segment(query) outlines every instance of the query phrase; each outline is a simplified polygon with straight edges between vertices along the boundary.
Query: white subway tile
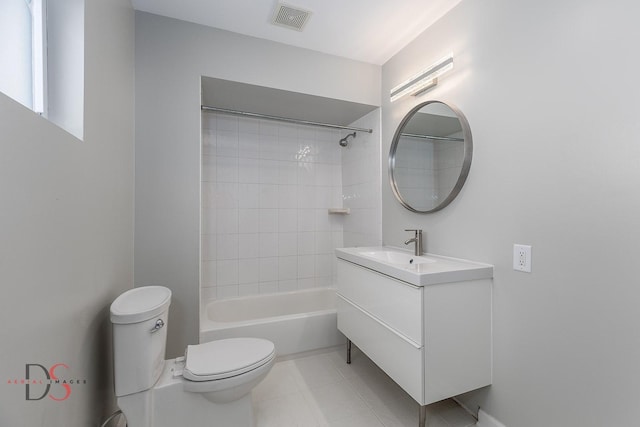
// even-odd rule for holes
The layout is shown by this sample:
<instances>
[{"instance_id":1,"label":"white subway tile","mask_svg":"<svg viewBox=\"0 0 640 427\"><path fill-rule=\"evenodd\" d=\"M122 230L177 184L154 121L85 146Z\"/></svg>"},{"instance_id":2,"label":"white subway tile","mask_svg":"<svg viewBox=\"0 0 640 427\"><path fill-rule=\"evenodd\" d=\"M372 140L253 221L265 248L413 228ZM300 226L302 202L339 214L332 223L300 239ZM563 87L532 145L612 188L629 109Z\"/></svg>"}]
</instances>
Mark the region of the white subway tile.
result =
<instances>
[{"instance_id":1,"label":"white subway tile","mask_svg":"<svg viewBox=\"0 0 640 427\"><path fill-rule=\"evenodd\" d=\"M297 255L297 250L298 238L297 240L298 235L294 232L295 233L278 233L278 256L293 256Z\"/></svg>"},{"instance_id":2,"label":"white subway tile","mask_svg":"<svg viewBox=\"0 0 640 427\"><path fill-rule=\"evenodd\" d=\"M259 202L260 208L271 209L277 209L279 200L278 193L278 185L268 184L260 184L260 191Z\"/></svg>"},{"instance_id":3,"label":"white subway tile","mask_svg":"<svg viewBox=\"0 0 640 427\"><path fill-rule=\"evenodd\" d=\"M316 221L316 209L298 209L298 226L297 230L300 232L307 231L315 231Z\"/></svg>"},{"instance_id":4,"label":"white subway tile","mask_svg":"<svg viewBox=\"0 0 640 427\"><path fill-rule=\"evenodd\" d=\"M280 123L278 127L278 134L280 138L293 138L297 140L298 134L298 130L299 126L295 124L291 123Z\"/></svg>"},{"instance_id":5,"label":"white subway tile","mask_svg":"<svg viewBox=\"0 0 640 427\"><path fill-rule=\"evenodd\" d=\"M235 285L223 286L218 286L217 289L217 299L221 299L237 297L239 294L239 287L236 283Z\"/></svg>"},{"instance_id":6,"label":"white subway tile","mask_svg":"<svg viewBox=\"0 0 640 427\"><path fill-rule=\"evenodd\" d=\"M298 279L297 284L298 282L298 289L307 289L314 288L315 286L315 278L311 277L312 278L306 278Z\"/></svg>"},{"instance_id":7,"label":"white subway tile","mask_svg":"<svg viewBox=\"0 0 640 427\"><path fill-rule=\"evenodd\" d=\"M278 233L260 233L259 238L260 253L260 257L278 257Z\"/></svg>"},{"instance_id":8,"label":"white subway tile","mask_svg":"<svg viewBox=\"0 0 640 427\"><path fill-rule=\"evenodd\" d=\"M333 278L330 276L324 276L322 277L316 277L315 280L315 287L322 287L326 288L329 287L333 287L334 283Z\"/></svg>"},{"instance_id":9,"label":"white subway tile","mask_svg":"<svg viewBox=\"0 0 640 427\"><path fill-rule=\"evenodd\" d=\"M330 207L334 207L332 195L333 187L316 187L315 190L316 191L314 203L315 203L313 207L318 208L324 208L326 209Z\"/></svg>"},{"instance_id":10,"label":"white subway tile","mask_svg":"<svg viewBox=\"0 0 640 427\"><path fill-rule=\"evenodd\" d=\"M260 258L259 260L260 264L259 271L260 282L269 282L278 280L278 257L270 257L268 258Z\"/></svg>"},{"instance_id":11,"label":"white subway tile","mask_svg":"<svg viewBox=\"0 0 640 427\"><path fill-rule=\"evenodd\" d=\"M281 185L293 185L297 184L297 180L298 166L297 162L291 161L278 161L278 179L277 183Z\"/></svg>"},{"instance_id":12,"label":"white subway tile","mask_svg":"<svg viewBox=\"0 0 640 427\"><path fill-rule=\"evenodd\" d=\"M217 184L214 182L201 182L201 208L206 209L215 208L215 201L217 188Z\"/></svg>"},{"instance_id":13,"label":"white subway tile","mask_svg":"<svg viewBox=\"0 0 640 427\"><path fill-rule=\"evenodd\" d=\"M259 286L261 295L262 294L278 293L278 282L276 281L271 281L269 282L260 282Z\"/></svg>"},{"instance_id":14,"label":"white subway tile","mask_svg":"<svg viewBox=\"0 0 640 427\"><path fill-rule=\"evenodd\" d=\"M239 276L238 282L241 284L255 283L259 282L260 278L260 262L259 258L255 258L251 259L246 259L240 260L238 264Z\"/></svg>"},{"instance_id":15,"label":"white subway tile","mask_svg":"<svg viewBox=\"0 0 640 427\"><path fill-rule=\"evenodd\" d=\"M299 161L297 164L297 181L298 185L305 186L311 186L315 185L316 167L314 163Z\"/></svg>"},{"instance_id":16,"label":"white subway tile","mask_svg":"<svg viewBox=\"0 0 640 427\"><path fill-rule=\"evenodd\" d=\"M276 160L260 159L260 182L263 184L280 184L279 171L280 162Z\"/></svg>"},{"instance_id":17,"label":"white subway tile","mask_svg":"<svg viewBox=\"0 0 640 427\"><path fill-rule=\"evenodd\" d=\"M217 117L217 131L223 131L238 132L238 117L233 116L218 114Z\"/></svg>"},{"instance_id":18,"label":"white subway tile","mask_svg":"<svg viewBox=\"0 0 640 427\"><path fill-rule=\"evenodd\" d=\"M331 219L337 217L334 215L329 215L328 209L314 209L315 225L315 231L331 231L332 229Z\"/></svg>"},{"instance_id":19,"label":"white subway tile","mask_svg":"<svg viewBox=\"0 0 640 427\"><path fill-rule=\"evenodd\" d=\"M316 194L316 187L306 186L298 186L297 196L298 200L298 208L302 209L311 208L315 208Z\"/></svg>"},{"instance_id":20,"label":"white subway tile","mask_svg":"<svg viewBox=\"0 0 640 427\"><path fill-rule=\"evenodd\" d=\"M217 239L215 234L206 234L201 236L201 260L205 261L216 260L217 256Z\"/></svg>"},{"instance_id":21,"label":"white subway tile","mask_svg":"<svg viewBox=\"0 0 640 427\"><path fill-rule=\"evenodd\" d=\"M277 136L278 134L278 123L268 120L260 120L259 123L259 130L261 135L270 135Z\"/></svg>"},{"instance_id":22,"label":"white subway tile","mask_svg":"<svg viewBox=\"0 0 640 427\"><path fill-rule=\"evenodd\" d=\"M203 130L201 136L201 149L202 155L206 155L215 156L217 151L217 136L215 130Z\"/></svg>"},{"instance_id":23,"label":"white subway tile","mask_svg":"<svg viewBox=\"0 0 640 427\"><path fill-rule=\"evenodd\" d=\"M239 211L239 233L256 233L260 232L260 209L244 209L240 208Z\"/></svg>"},{"instance_id":24,"label":"white subway tile","mask_svg":"<svg viewBox=\"0 0 640 427\"><path fill-rule=\"evenodd\" d=\"M238 157L239 152L238 147L238 133L234 132L222 131L218 130L216 140L216 155L219 157Z\"/></svg>"},{"instance_id":25,"label":"white subway tile","mask_svg":"<svg viewBox=\"0 0 640 427\"><path fill-rule=\"evenodd\" d=\"M248 284L240 284L239 287L239 296L245 296L256 295L260 293L260 288L259 283L250 283Z\"/></svg>"},{"instance_id":26,"label":"white subway tile","mask_svg":"<svg viewBox=\"0 0 640 427\"><path fill-rule=\"evenodd\" d=\"M202 129L203 131L208 130L213 130L215 131L217 127L217 120L218 114L206 112L202 112L201 117L201 123Z\"/></svg>"},{"instance_id":27,"label":"white subway tile","mask_svg":"<svg viewBox=\"0 0 640 427\"><path fill-rule=\"evenodd\" d=\"M238 204L240 208L260 208L260 184L239 184L238 189L239 192L238 197Z\"/></svg>"},{"instance_id":28,"label":"white subway tile","mask_svg":"<svg viewBox=\"0 0 640 427\"><path fill-rule=\"evenodd\" d=\"M315 165L315 180L314 185L319 186L330 186L334 185L333 180L332 172L333 172L331 165L327 164L319 163Z\"/></svg>"},{"instance_id":29,"label":"white subway tile","mask_svg":"<svg viewBox=\"0 0 640 427\"><path fill-rule=\"evenodd\" d=\"M200 292L202 301L208 301L217 299L217 287L213 286L211 287L202 287Z\"/></svg>"},{"instance_id":30,"label":"white subway tile","mask_svg":"<svg viewBox=\"0 0 640 427\"><path fill-rule=\"evenodd\" d=\"M201 282L202 286L215 286L217 282L217 261L201 261Z\"/></svg>"},{"instance_id":31,"label":"white subway tile","mask_svg":"<svg viewBox=\"0 0 640 427\"><path fill-rule=\"evenodd\" d=\"M226 298L230 296L289 291L333 284L336 266L334 248L347 245L381 241L380 150L375 137L360 132L347 149L340 148L336 142L347 133L244 118L207 114L203 116L201 188L202 222L201 234L201 293L203 297ZM351 207L353 213L347 217L328 215L327 207ZM379 127L379 118L372 114L371 124L362 127ZM447 159L443 151L440 167L444 170ZM415 160L415 155L406 158L407 164ZM419 188L419 192L439 190Z\"/></svg>"},{"instance_id":32,"label":"white subway tile","mask_svg":"<svg viewBox=\"0 0 640 427\"><path fill-rule=\"evenodd\" d=\"M217 165L216 178L217 182L221 182L238 183L238 158L234 157L217 157Z\"/></svg>"},{"instance_id":33,"label":"white subway tile","mask_svg":"<svg viewBox=\"0 0 640 427\"><path fill-rule=\"evenodd\" d=\"M298 142L297 138L279 137L279 160L298 161Z\"/></svg>"},{"instance_id":34,"label":"white subway tile","mask_svg":"<svg viewBox=\"0 0 640 427\"><path fill-rule=\"evenodd\" d=\"M217 210L213 209L209 209L211 210L206 210L202 212L201 223L201 234L215 234L217 230Z\"/></svg>"},{"instance_id":35,"label":"white subway tile","mask_svg":"<svg viewBox=\"0 0 640 427\"><path fill-rule=\"evenodd\" d=\"M240 133L258 134L260 129L259 125L259 121L255 119L246 117L238 117L238 129Z\"/></svg>"},{"instance_id":36,"label":"white subway tile","mask_svg":"<svg viewBox=\"0 0 640 427\"><path fill-rule=\"evenodd\" d=\"M297 277L297 256L290 256L282 257L282 256L278 258L278 280L295 280Z\"/></svg>"},{"instance_id":37,"label":"white subway tile","mask_svg":"<svg viewBox=\"0 0 640 427\"><path fill-rule=\"evenodd\" d=\"M278 232L282 233L285 232L297 232L298 222L298 209L278 209Z\"/></svg>"},{"instance_id":38,"label":"white subway tile","mask_svg":"<svg viewBox=\"0 0 640 427\"><path fill-rule=\"evenodd\" d=\"M274 233L278 232L278 209L259 209L259 229L260 233Z\"/></svg>"},{"instance_id":39,"label":"white subway tile","mask_svg":"<svg viewBox=\"0 0 640 427\"><path fill-rule=\"evenodd\" d=\"M238 182L243 183L250 183L257 184L261 183L260 176L260 160L251 158L240 158L239 161L238 178Z\"/></svg>"},{"instance_id":40,"label":"white subway tile","mask_svg":"<svg viewBox=\"0 0 640 427\"><path fill-rule=\"evenodd\" d=\"M246 159L259 159L260 155L259 151L260 143L258 135L249 133L239 133L238 152L238 157Z\"/></svg>"},{"instance_id":41,"label":"white subway tile","mask_svg":"<svg viewBox=\"0 0 640 427\"><path fill-rule=\"evenodd\" d=\"M231 234L238 233L238 209L217 209L216 212L217 217L216 226L216 230L218 234Z\"/></svg>"},{"instance_id":42,"label":"white subway tile","mask_svg":"<svg viewBox=\"0 0 640 427\"><path fill-rule=\"evenodd\" d=\"M297 257L298 265L298 278L310 278L314 277L315 273L315 255L301 255Z\"/></svg>"},{"instance_id":43,"label":"white subway tile","mask_svg":"<svg viewBox=\"0 0 640 427\"><path fill-rule=\"evenodd\" d=\"M298 255L310 255L315 254L315 232L298 232Z\"/></svg>"},{"instance_id":44,"label":"white subway tile","mask_svg":"<svg viewBox=\"0 0 640 427\"><path fill-rule=\"evenodd\" d=\"M215 198L214 202L217 209L229 209L238 207L238 194L239 188L237 183L225 183L219 182L215 184L216 188Z\"/></svg>"},{"instance_id":45,"label":"white subway tile","mask_svg":"<svg viewBox=\"0 0 640 427\"><path fill-rule=\"evenodd\" d=\"M238 258L238 253L239 243L238 234L218 234L217 237L217 260L232 260Z\"/></svg>"},{"instance_id":46,"label":"white subway tile","mask_svg":"<svg viewBox=\"0 0 640 427\"><path fill-rule=\"evenodd\" d=\"M322 254L333 253L334 249L333 244L333 233L330 231L321 231L315 233L315 254Z\"/></svg>"},{"instance_id":47,"label":"white subway tile","mask_svg":"<svg viewBox=\"0 0 640 427\"><path fill-rule=\"evenodd\" d=\"M256 259L260 257L259 233L254 233L244 234L240 233L238 238L239 242L239 259L243 260L248 259Z\"/></svg>"},{"instance_id":48,"label":"white subway tile","mask_svg":"<svg viewBox=\"0 0 640 427\"><path fill-rule=\"evenodd\" d=\"M203 155L202 160L202 172L201 181L206 182L215 182L217 170L216 166L217 158L216 156L207 155Z\"/></svg>"},{"instance_id":49,"label":"white subway tile","mask_svg":"<svg viewBox=\"0 0 640 427\"><path fill-rule=\"evenodd\" d=\"M297 280L286 280L282 281L282 280L278 282L278 291L281 292L289 292L297 290Z\"/></svg>"},{"instance_id":50,"label":"white subway tile","mask_svg":"<svg viewBox=\"0 0 640 427\"><path fill-rule=\"evenodd\" d=\"M298 187L295 185L278 185L278 208L283 209L297 208L298 204L298 200L297 199L298 195L297 190Z\"/></svg>"},{"instance_id":51,"label":"white subway tile","mask_svg":"<svg viewBox=\"0 0 640 427\"><path fill-rule=\"evenodd\" d=\"M315 274L316 278L321 277L332 276L332 260L334 256L330 254L319 254L315 256Z\"/></svg>"},{"instance_id":52,"label":"white subway tile","mask_svg":"<svg viewBox=\"0 0 640 427\"><path fill-rule=\"evenodd\" d=\"M217 279L216 283L218 287L231 285L238 284L238 260L218 260L216 268L217 268Z\"/></svg>"},{"instance_id":53,"label":"white subway tile","mask_svg":"<svg viewBox=\"0 0 640 427\"><path fill-rule=\"evenodd\" d=\"M261 134L259 137L259 153L260 159L271 160L275 160L279 158L279 146L278 139L277 135L265 135Z\"/></svg>"}]
</instances>

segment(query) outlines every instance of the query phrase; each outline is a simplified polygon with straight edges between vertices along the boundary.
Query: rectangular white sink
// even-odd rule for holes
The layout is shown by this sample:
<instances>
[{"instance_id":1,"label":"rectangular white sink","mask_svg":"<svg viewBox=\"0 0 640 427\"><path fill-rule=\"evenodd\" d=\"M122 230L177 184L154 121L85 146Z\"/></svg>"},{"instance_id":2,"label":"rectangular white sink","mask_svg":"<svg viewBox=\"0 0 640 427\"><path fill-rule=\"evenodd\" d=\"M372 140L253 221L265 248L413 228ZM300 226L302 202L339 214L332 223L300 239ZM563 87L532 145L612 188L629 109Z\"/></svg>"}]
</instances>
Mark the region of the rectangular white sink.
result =
<instances>
[{"instance_id":1,"label":"rectangular white sink","mask_svg":"<svg viewBox=\"0 0 640 427\"><path fill-rule=\"evenodd\" d=\"M493 265L481 263L460 259L429 254L414 256L411 252L393 247L354 247L352 248L336 248L336 257L359 265L417 286L482 279L488 279L493 277Z\"/></svg>"}]
</instances>

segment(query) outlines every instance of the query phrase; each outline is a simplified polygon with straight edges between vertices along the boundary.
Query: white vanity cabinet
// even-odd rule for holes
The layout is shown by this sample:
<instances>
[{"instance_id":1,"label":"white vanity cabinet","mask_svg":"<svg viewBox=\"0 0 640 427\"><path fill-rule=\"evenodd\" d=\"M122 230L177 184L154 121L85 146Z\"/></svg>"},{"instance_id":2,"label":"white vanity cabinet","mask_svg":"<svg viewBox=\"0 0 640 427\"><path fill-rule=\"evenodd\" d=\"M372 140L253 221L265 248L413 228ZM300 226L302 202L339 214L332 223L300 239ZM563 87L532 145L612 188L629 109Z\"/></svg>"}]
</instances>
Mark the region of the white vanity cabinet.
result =
<instances>
[{"instance_id":1,"label":"white vanity cabinet","mask_svg":"<svg viewBox=\"0 0 640 427\"><path fill-rule=\"evenodd\" d=\"M337 249L338 329L421 405L426 405L491 384L491 306L492 266L439 257L426 256L436 260L426 267L412 268L413 264L390 266L408 271L416 277L399 274L404 280L391 276L392 270L357 257L366 251L347 253L348 249ZM450 275L443 274L447 267L458 272ZM433 274L430 278L424 279L424 274ZM384 274L376 270L385 270Z\"/></svg>"}]
</instances>

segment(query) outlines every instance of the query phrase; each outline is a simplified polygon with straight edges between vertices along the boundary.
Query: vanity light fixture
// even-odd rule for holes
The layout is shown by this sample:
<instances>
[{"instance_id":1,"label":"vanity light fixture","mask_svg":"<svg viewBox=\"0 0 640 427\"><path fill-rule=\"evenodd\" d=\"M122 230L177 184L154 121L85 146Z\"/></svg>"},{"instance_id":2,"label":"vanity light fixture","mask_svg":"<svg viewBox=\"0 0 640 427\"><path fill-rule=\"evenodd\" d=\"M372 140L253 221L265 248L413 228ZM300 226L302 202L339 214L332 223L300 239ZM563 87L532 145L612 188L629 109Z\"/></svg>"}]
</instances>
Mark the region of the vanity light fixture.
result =
<instances>
[{"instance_id":1,"label":"vanity light fixture","mask_svg":"<svg viewBox=\"0 0 640 427\"><path fill-rule=\"evenodd\" d=\"M437 85L439 77L453 68L453 54L452 52L426 69L415 75L390 90L390 101L393 102L409 94L416 96Z\"/></svg>"}]
</instances>

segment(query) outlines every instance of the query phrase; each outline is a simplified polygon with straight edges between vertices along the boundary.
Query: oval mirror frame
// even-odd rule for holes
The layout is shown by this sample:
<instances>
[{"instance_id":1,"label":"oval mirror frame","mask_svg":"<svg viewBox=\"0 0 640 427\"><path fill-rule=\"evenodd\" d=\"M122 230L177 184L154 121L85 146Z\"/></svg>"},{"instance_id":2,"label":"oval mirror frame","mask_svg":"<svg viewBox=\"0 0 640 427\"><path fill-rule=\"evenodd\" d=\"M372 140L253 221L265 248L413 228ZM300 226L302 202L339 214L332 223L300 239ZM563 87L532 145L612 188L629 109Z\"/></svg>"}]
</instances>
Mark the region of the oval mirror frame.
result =
<instances>
[{"instance_id":1,"label":"oval mirror frame","mask_svg":"<svg viewBox=\"0 0 640 427\"><path fill-rule=\"evenodd\" d=\"M472 137L470 127L466 118L462 112L455 106L445 102L436 100L430 100L419 104L409 111L402 120L397 129L394 135L390 149L389 156L389 178L391 187L396 198L405 208L413 212L420 213L433 213L442 209L451 203L457 196L461 190L468 176L471 164L473 148ZM425 210L418 209L411 204L411 201L403 197L394 174L396 159L396 154L401 135L404 128L418 111L431 104L442 104L453 112L456 116L460 124L463 138L464 156L462 163L461 169L456 182L449 194L438 204L431 209Z\"/></svg>"}]
</instances>

